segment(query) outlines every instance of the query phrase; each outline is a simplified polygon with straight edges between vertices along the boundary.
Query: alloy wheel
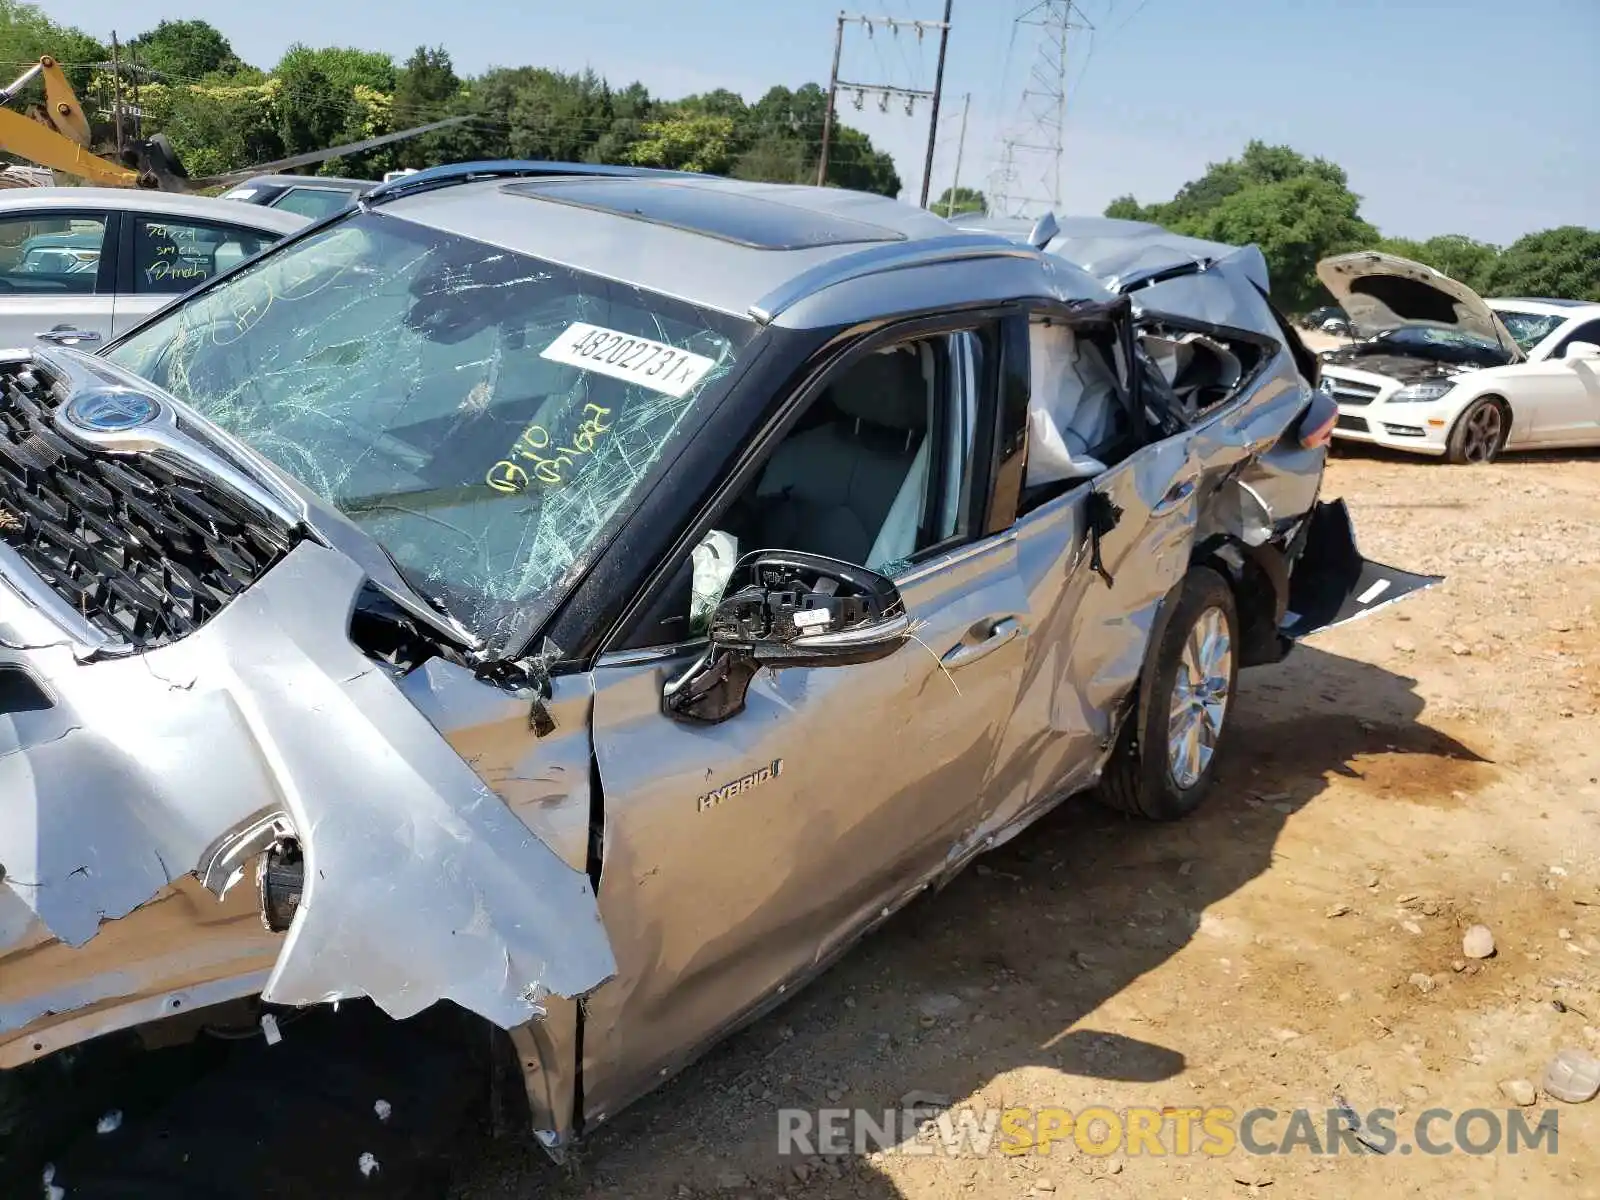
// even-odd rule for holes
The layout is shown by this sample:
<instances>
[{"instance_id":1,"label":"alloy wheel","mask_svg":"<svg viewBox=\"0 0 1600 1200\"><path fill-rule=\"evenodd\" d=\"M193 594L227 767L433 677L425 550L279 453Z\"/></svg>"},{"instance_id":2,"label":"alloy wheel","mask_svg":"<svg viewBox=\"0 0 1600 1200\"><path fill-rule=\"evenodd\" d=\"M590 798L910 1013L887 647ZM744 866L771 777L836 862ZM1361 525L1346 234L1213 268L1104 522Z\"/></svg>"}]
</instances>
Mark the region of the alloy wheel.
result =
<instances>
[{"instance_id":1,"label":"alloy wheel","mask_svg":"<svg viewBox=\"0 0 1600 1200\"><path fill-rule=\"evenodd\" d=\"M1185 790L1197 784L1210 764L1222 730L1229 703L1233 653L1227 618L1220 608L1210 607L1200 614L1184 644L1171 697L1168 729L1169 771L1177 788Z\"/></svg>"},{"instance_id":2,"label":"alloy wheel","mask_svg":"<svg viewBox=\"0 0 1600 1200\"><path fill-rule=\"evenodd\" d=\"M1500 408L1495 403L1487 403L1468 415L1462 445L1464 458L1470 463L1485 463L1492 460L1499 448L1503 426L1503 418Z\"/></svg>"}]
</instances>

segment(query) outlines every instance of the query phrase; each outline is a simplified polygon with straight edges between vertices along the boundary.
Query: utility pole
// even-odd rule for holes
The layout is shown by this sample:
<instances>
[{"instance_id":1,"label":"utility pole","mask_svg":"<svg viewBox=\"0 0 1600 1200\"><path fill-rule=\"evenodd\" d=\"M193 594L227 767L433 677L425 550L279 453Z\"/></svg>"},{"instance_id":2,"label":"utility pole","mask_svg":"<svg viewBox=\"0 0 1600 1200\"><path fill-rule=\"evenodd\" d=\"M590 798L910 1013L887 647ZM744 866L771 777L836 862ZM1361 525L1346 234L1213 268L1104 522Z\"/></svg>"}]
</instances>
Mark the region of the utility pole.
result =
<instances>
[{"instance_id":1,"label":"utility pole","mask_svg":"<svg viewBox=\"0 0 1600 1200\"><path fill-rule=\"evenodd\" d=\"M952 12L952 0L945 0L934 88L931 100L931 108L920 206L926 208L928 203L931 180L946 57Z\"/></svg>"},{"instance_id":2,"label":"utility pole","mask_svg":"<svg viewBox=\"0 0 1600 1200\"><path fill-rule=\"evenodd\" d=\"M946 218L952 217L959 184L964 147L964 143L971 97L970 91L964 97L958 144L952 183L946 206Z\"/></svg>"},{"instance_id":3,"label":"utility pole","mask_svg":"<svg viewBox=\"0 0 1600 1200\"><path fill-rule=\"evenodd\" d=\"M836 35L820 151L816 185L820 187L825 185L838 84L838 74L841 56L844 27L847 17L842 10L837 17Z\"/></svg>"},{"instance_id":4,"label":"utility pole","mask_svg":"<svg viewBox=\"0 0 1600 1200\"><path fill-rule=\"evenodd\" d=\"M118 35L113 30L111 38L111 48L113 75L113 108L117 151L120 156L124 146L122 92L120 71Z\"/></svg>"},{"instance_id":5,"label":"utility pole","mask_svg":"<svg viewBox=\"0 0 1600 1200\"><path fill-rule=\"evenodd\" d=\"M136 139L142 139L142 123L143 111L140 102L140 70L137 55L137 46L136 42L130 45L130 56L132 72L133 122Z\"/></svg>"},{"instance_id":6,"label":"utility pole","mask_svg":"<svg viewBox=\"0 0 1600 1200\"><path fill-rule=\"evenodd\" d=\"M939 72L942 84L943 64L949 25L948 18L944 22L850 15L841 11L837 19L835 44L817 174L817 186L825 185L839 91L854 92L854 106L859 110L868 94L879 98L881 111L887 112L889 101L898 98L905 102L907 116L912 115L917 100L935 100L933 121L936 128L938 92L843 80L838 77L845 25L860 23L870 38L878 26L884 26L897 36L902 28L915 30L919 40L930 30L938 29L942 32ZM931 166L934 131L930 128L928 159ZM925 206L928 186L926 169L922 191ZM952 1L946 0L946 18Z\"/></svg>"}]
</instances>

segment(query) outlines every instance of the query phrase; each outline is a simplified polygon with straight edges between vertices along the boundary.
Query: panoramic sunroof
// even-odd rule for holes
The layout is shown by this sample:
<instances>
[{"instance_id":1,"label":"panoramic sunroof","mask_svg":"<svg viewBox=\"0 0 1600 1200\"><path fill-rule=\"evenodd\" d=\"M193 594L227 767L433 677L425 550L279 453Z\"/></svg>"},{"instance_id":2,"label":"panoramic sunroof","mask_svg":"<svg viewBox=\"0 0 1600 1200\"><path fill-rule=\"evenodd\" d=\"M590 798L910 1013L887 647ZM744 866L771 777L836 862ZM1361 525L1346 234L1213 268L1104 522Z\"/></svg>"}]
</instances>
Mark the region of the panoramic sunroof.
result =
<instances>
[{"instance_id":1,"label":"panoramic sunroof","mask_svg":"<svg viewBox=\"0 0 1600 1200\"><path fill-rule=\"evenodd\" d=\"M758 249L792 250L861 243L880 243L906 240L902 233L882 226L812 211L794 205L738 192L656 179L615 178L545 179L504 185L507 192L577 206L708 236Z\"/></svg>"}]
</instances>

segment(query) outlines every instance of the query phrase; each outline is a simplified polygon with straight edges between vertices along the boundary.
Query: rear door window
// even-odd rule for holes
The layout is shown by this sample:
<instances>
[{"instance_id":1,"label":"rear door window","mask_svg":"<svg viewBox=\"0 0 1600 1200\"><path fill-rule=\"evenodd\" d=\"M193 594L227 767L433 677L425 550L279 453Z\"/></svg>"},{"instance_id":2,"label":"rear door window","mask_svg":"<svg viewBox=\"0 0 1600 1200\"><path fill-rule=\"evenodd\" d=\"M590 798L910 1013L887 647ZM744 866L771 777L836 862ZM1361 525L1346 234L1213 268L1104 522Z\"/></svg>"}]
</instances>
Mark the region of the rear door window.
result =
<instances>
[{"instance_id":1,"label":"rear door window","mask_svg":"<svg viewBox=\"0 0 1600 1200\"><path fill-rule=\"evenodd\" d=\"M136 294L181 294L245 260L279 239L279 235L235 226L168 220L160 217L140 216L134 220L132 287L123 286Z\"/></svg>"}]
</instances>

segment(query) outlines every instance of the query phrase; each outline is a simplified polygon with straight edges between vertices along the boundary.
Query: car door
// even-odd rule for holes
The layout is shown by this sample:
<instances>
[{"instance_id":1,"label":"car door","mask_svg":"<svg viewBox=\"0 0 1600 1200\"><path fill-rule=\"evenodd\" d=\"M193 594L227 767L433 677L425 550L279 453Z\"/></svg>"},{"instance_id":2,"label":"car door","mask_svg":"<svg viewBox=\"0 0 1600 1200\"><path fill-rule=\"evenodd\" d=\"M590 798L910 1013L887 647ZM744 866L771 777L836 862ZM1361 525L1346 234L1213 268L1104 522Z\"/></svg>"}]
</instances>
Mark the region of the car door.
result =
<instances>
[{"instance_id":1,"label":"car door","mask_svg":"<svg viewBox=\"0 0 1600 1200\"><path fill-rule=\"evenodd\" d=\"M686 1062L734 1023L776 999L965 855L998 739L1015 696L1029 633L1012 534L983 535L1000 367L994 327L918 340L945 343L945 364L934 371L931 395L953 395L966 417L936 423L924 434L928 463L949 462L956 469L928 471L929 492L950 501L935 520L931 503L915 552L892 573L915 629L914 638L880 661L847 666L758 671L742 712L713 726L686 725L663 714L663 691L701 652L696 643L607 652L594 670L593 731L596 765L605 798L600 904L619 972L586 1003L583 1079L587 1117L596 1121ZM866 467L829 458L828 443L845 453L862 422L803 423L841 398L872 352L862 349L817 384L800 424L755 464L751 496L781 497L764 511L781 526L786 498L831 475L865 493L877 486ZM812 535L840 523L820 519L796 527L797 551L822 552Z\"/></svg>"},{"instance_id":2,"label":"car door","mask_svg":"<svg viewBox=\"0 0 1600 1200\"><path fill-rule=\"evenodd\" d=\"M169 216L158 213L131 212L123 214L118 261L118 284L112 323L114 333L118 336L209 278L254 255L281 238L279 234L236 224Z\"/></svg>"},{"instance_id":3,"label":"car door","mask_svg":"<svg viewBox=\"0 0 1600 1200\"><path fill-rule=\"evenodd\" d=\"M116 215L105 211L71 208L18 210L0 216L0 348L26 348L41 342L90 348L112 336L113 326L115 257Z\"/></svg>"},{"instance_id":4,"label":"car door","mask_svg":"<svg viewBox=\"0 0 1600 1200\"><path fill-rule=\"evenodd\" d=\"M1578 325L1562 337L1544 360L1507 369L1518 372L1519 385L1525 375L1538 391L1537 424L1534 434L1539 444L1557 446L1584 446L1600 444L1600 360L1567 354L1568 347L1574 343L1600 344L1600 320Z\"/></svg>"}]
</instances>

